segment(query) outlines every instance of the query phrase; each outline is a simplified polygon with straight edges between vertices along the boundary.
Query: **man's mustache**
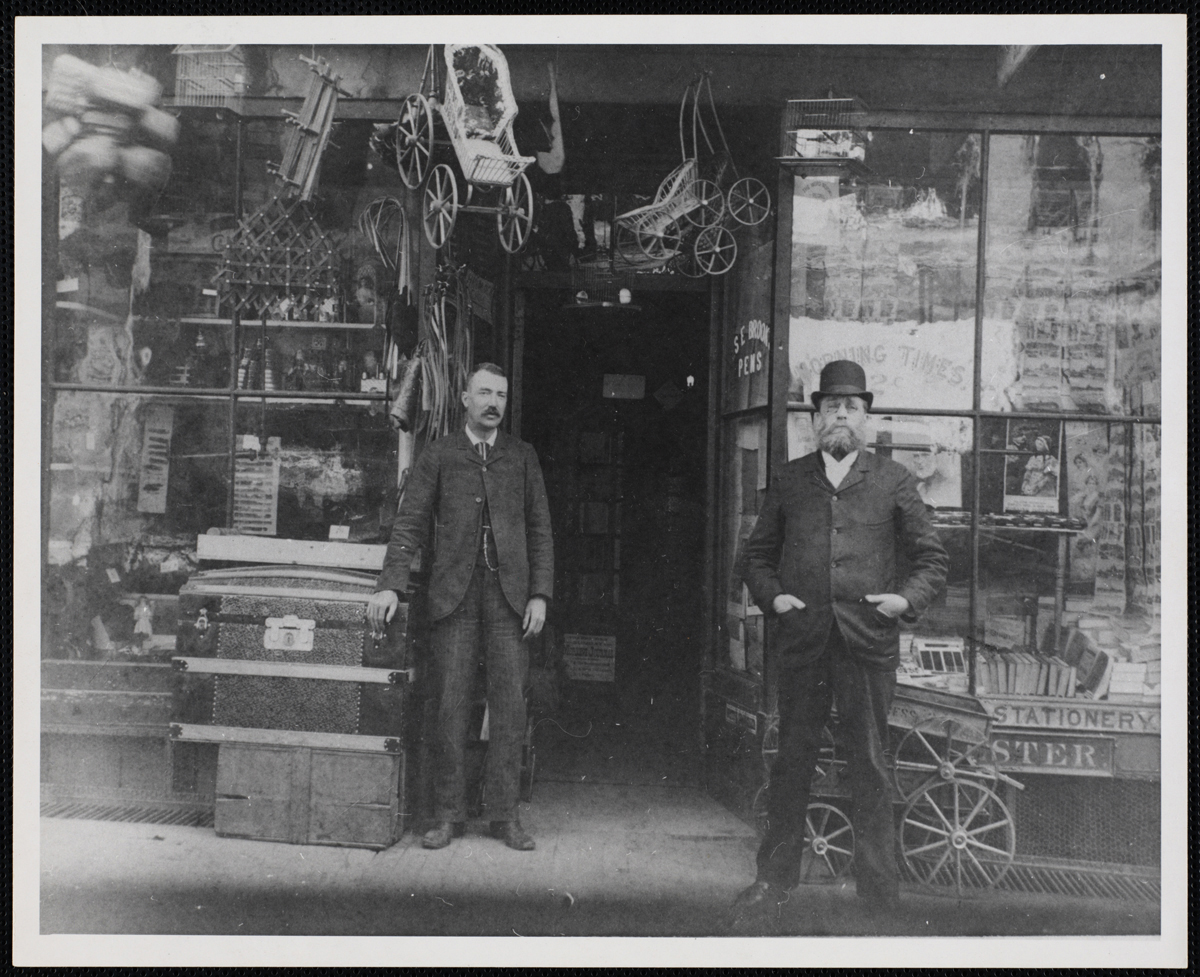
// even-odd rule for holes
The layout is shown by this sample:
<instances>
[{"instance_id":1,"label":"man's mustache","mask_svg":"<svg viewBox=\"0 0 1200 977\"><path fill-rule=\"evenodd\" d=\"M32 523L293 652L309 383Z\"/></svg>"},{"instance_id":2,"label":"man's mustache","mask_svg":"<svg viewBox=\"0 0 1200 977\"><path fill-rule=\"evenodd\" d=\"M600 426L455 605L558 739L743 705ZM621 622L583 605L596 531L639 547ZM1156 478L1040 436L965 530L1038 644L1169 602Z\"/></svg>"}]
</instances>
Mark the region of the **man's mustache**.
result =
<instances>
[{"instance_id":1,"label":"man's mustache","mask_svg":"<svg viewBox=\"0 0 1200 977\"><path fill-rule=\"evenodd\" d=\"M498 411L494 409L488 409L484 411L484 416L488 417L495 416L497 417L500 416Z\"/></svg>"}]
</instances>

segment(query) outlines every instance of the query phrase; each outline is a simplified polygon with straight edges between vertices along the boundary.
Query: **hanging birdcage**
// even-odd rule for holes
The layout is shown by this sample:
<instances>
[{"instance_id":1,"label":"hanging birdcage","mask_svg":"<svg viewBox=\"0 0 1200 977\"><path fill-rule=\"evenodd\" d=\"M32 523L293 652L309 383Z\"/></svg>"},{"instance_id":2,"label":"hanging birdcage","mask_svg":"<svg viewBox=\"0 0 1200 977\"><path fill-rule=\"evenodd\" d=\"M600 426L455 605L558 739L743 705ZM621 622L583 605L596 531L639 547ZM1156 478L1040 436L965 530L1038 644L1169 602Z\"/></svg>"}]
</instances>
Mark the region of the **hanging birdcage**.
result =
<instances>
[{"instance_id":1,"label":"hanging birdcage","mask_svg":"<svg viewBox=\"0 0 1200 977\"><path fill-rule=\"evenodd\" d=\"M178 45L173 50L176 61L175 106L223 108L238 111L248 88L245 60L239 45Z\"/></svg>"}]
</instances>

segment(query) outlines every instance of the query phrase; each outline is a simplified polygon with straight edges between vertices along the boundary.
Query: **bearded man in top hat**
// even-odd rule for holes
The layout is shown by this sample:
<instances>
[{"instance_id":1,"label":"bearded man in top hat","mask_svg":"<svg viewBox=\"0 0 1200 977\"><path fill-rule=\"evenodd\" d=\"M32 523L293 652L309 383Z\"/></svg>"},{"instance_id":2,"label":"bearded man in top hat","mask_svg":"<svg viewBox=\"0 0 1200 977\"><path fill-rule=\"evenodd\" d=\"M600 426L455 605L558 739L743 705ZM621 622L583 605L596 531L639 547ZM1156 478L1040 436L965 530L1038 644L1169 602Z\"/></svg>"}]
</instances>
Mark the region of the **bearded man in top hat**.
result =
<instances>
[{"instance_id":1,"label":"bearded man in top hat","mask_svg":"<svg viewBox=\"0 0 1200 977\"><path fill-rule=\"evenodd\" d=\"M767 616L770 641L778 662L779 749L770 776L767 831L757 854L757 879L734 902L734 922L783 901L799 880L811 780L834 699L851 792L857 894L872 911L894 909L898 900L898 876L887 750L888 718L899 657L899 621L914 621L944 585L949 561L920 496L915 478L900 464L865 450L866 419L873 400L862 368L850 360L827 363L812 398L819 450L788 463L769 487L754 528L743 550L739 569L753 597Z\"/></svg>"}]
</instances>

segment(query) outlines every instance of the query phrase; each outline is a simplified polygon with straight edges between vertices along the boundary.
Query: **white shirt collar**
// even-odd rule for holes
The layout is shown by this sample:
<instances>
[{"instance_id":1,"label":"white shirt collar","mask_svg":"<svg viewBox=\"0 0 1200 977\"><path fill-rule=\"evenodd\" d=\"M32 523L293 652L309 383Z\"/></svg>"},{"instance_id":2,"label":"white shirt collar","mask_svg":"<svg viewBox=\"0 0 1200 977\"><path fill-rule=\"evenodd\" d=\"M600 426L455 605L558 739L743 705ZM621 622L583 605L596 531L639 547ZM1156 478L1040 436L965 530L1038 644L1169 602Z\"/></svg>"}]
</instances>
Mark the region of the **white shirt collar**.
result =
<instances>
[{"instance_id":1,"label":"white shirt collar","mask_svg":"<svg viewBox=\"0 0 1200 977\"><path fill-rule=\"evenodd\" d=\"M857 458L858 450L849 453L840 461L835 460L828 452L821 450L827 478L834 487L838 487Z\"/></svg>"},{"instance_id":2,"label":"white shirt collar","mask_svg":"<svg viewBox=\"0 0 1200 977\"><path fill-rule=\"evenodd\" d=\"M493 429L490 433L489 437L485 438L478 438L467 424L465 428L466 433L473 446L485 441L490 447L494 447L497 437L498 429Z\"/></svg>"}]
</instances>

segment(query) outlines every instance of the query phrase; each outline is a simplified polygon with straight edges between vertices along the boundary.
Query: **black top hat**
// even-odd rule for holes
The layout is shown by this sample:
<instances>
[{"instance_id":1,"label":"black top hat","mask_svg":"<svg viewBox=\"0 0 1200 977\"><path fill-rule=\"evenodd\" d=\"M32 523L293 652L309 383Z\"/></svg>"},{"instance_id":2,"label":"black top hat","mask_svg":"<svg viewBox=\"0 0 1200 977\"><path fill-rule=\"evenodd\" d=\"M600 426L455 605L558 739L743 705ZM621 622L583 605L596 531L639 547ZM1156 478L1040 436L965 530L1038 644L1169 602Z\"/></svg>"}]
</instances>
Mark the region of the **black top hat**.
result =
<instances>
[{"instance_id":1,"label":"black top hat","mask_svg":"<svg viewBox=\"0 0 1200 977\"><path fill-rule=\"evenodd\" d=\"M835 360L825 365L820 374L819 388L811 394L814 405L819 408L821 399L826 396L836 395L841 396L852 395L862 397L868 410L872 405L874 395L865 388L865 372L859 364L849 360Z\"/></svg>"}]
</instances>

